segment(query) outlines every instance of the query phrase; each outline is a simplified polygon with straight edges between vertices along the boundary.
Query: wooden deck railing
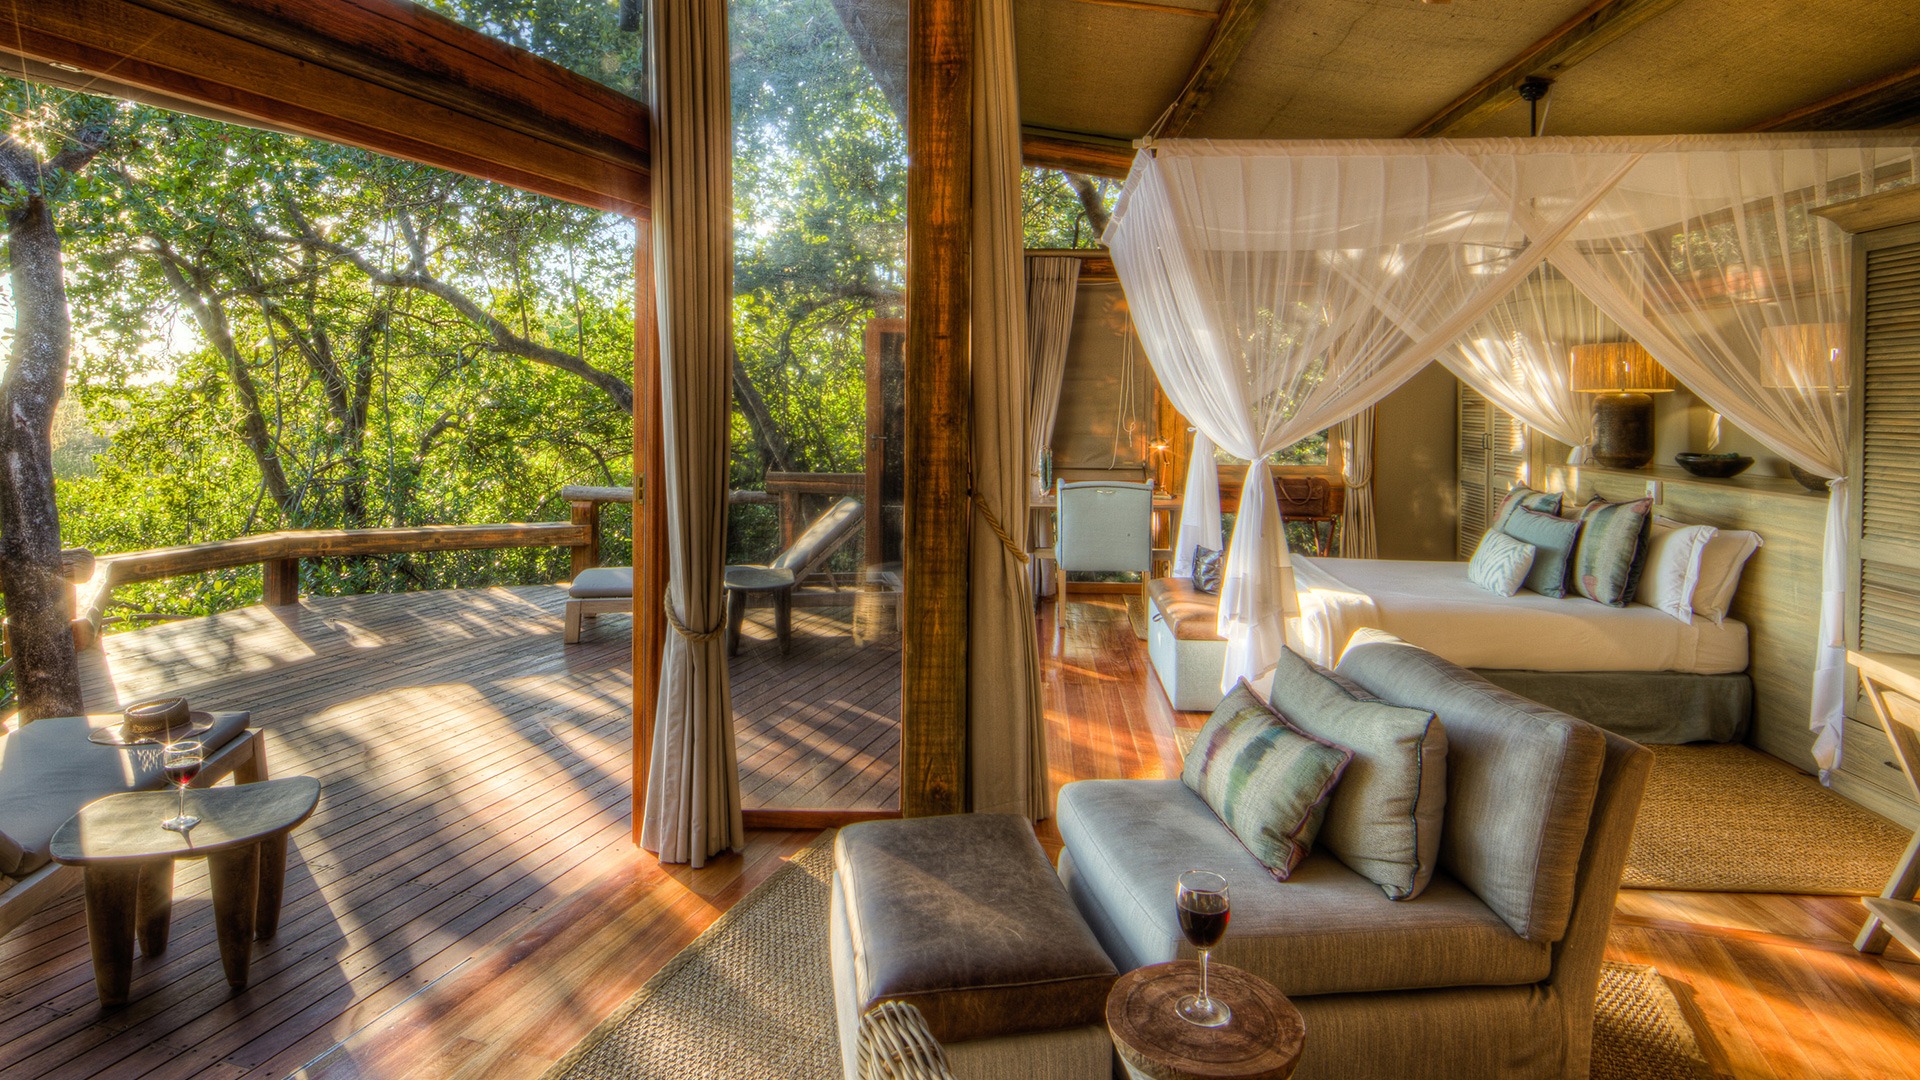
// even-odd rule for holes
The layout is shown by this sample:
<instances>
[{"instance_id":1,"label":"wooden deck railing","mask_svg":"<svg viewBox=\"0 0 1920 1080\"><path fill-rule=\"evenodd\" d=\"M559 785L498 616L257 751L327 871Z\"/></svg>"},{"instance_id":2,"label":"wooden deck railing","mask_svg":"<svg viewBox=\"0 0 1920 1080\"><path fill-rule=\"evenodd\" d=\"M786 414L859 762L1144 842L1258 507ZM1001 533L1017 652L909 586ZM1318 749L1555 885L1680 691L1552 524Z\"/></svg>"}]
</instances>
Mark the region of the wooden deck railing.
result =
<instances>
[{"instance_id":1,"label":"wooden deck railing","mask_svg":"<svg viewBox=\"0 0 1920 1080\"><path fill-rule=\"evenodd\" d=\"M421 526L346 530L298 530L259 534L199 544L97 556L92 575L76 587L74 628L77 643L84 647L96 638L112 592L117 586L207 571L259 564L263 570L263 604L280 607L298 602L299 562L303 559L426 552L544 547L570 547L577 567L583 550L591 550L597 562L597 518L591 525L561 522Z\"/></svg>"},{"instance_id":2,"label":"wooden deck railing","mask_svg":"<svg viewBox=\"0 0 1920 1080\"><path fill-rule=\"evenodd\" d=\"M92 557L76 549L68 578L74 583L73 626L77 645L84 648L96 640L115 587L189 574L260 564L263 577L263 604L281 607L299 602L299 564L302 559L448 551L548 547L568 547L572 575L600 564L603 504L633 502L632 487L566 486L561 489L571 519L566 522L440 525L363 529L281 531L197 544ZM777 504L785 543L801 518L799 498L808 494L836 494L861 490L860 474L768 474L766 491L730 491L729 504Z\"/></svg>"}]
</instances>

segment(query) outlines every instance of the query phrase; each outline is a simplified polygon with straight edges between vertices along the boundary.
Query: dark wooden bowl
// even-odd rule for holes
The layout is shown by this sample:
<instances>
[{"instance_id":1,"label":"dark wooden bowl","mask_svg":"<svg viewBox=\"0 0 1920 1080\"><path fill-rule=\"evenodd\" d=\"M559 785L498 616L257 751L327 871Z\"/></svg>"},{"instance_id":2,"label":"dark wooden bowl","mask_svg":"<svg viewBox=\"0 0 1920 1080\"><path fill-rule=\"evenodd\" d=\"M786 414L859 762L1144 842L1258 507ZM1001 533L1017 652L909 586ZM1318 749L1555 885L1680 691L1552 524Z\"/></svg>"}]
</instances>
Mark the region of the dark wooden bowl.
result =
<instances>
[{"instance_id":1,"label":"dark wooden bowl","mask_svg":"<svg viewBox=\"0 0 1920 1080\"><path fill-rule=\"evenodd\" d=\"M1683 452L1675 455L1675 460L1680 466L1691 474L1705 478L1728 478L1736 476L1754 464L1753 457L1736 454L1704 454Z\"/></svg>"}]
</instances>

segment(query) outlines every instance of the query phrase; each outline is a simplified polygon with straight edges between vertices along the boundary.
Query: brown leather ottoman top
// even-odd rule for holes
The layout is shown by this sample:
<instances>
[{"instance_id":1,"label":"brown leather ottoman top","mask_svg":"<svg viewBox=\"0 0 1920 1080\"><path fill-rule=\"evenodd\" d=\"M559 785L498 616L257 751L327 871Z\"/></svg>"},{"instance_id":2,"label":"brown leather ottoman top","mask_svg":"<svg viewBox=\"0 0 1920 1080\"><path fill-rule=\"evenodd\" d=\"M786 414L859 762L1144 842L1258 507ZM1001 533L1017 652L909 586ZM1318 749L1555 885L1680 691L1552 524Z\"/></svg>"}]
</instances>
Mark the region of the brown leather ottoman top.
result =
<instances>
[{"instance_id":1,"label":"brown leather ottoman top","mask_svg":"<svg viewBox=\"0 0 1920 1080\"><path fill-rule=\"evenodd\" d=\"M1222 640L1217 629L1218 594L1202 592L1194 588L1190 580L1182 578L1159 578L1150 581L1148 587L1149 597L1158 617L1166 622L1177 640Z\"/></svg>"},{"instance_id":2,"label":"brown leather ottoman top","mask_svg":"<svg viewBox=\"0 0 1920 1080\"><path fill-rule=\"evenodd\" d=\"M958 815L860 823L843 828L836 839L835 868L850 924L858 999L862 1012L882 1001L906 1001L920 1009L933 1036L944 1043L1104 1023L1105 999L1118 974L1071 901L1025 818L1017 815Z\"/></svg>"}]
</instances>

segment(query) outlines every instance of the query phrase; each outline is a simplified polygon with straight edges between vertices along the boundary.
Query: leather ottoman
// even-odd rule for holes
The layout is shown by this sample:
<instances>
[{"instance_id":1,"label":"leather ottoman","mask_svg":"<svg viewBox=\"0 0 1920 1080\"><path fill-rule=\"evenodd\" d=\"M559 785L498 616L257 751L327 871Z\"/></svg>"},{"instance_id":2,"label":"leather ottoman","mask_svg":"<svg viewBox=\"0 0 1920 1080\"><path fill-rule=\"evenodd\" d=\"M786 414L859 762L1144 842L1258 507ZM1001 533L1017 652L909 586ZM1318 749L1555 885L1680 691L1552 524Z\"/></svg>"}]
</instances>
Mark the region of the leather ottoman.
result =
<instances>
[{"instance_id":1,"label":"leather ottoman","mask_svg":"<svg viewBox=\"0 0 1920 1080\"><path fill-rule=\"evenodd\" d=\"M958 1080L1005 1077L1105 1080L1113 1073L1113 1050L1105 1028L1105 999L1118 974L1063 888L1027 820L1017 815L957 815L861 823L844 828L836 839L831 934L836 1007L845 1076L856 1080L859 1022L867 1010L887 1001L907 1002L920 1010Z\"/></svg>"}]
</instances>

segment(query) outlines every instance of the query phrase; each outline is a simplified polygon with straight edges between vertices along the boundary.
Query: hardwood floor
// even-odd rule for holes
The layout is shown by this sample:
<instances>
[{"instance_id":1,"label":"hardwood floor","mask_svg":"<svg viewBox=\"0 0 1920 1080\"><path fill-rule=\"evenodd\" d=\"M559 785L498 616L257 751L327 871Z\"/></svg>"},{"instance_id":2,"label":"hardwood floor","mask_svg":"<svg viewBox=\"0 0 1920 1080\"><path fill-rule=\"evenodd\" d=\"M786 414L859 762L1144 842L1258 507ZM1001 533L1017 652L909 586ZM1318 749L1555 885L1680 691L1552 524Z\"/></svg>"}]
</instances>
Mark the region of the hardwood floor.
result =
<instances>
[{"instance_id":1,"label":"hardwood floor","mask_svg":"<svg viewBox=\"0 0 1920 1080\"><path fill-rule=\"evenodd\" d=\"M257 950L251 987L230 995L220 975L202 869L182 865L173 946L161 959L137 961L133 1005L103 1016L95 1003L78 898L54 905L0 944L0 1077L535 1077L683 946L817 833L754 830L743 849L698 871L661 865L628 841L626 633L617 619L566 651L543 643L558 638L557 608L512 589L433 598L435 594L306 601L299 608L228 613L223 631L188 648L185 625L117 637L88 673L94 701L172 686L209 705L218 686L269 719L275 770L319 774L328 784L320 813L295 836L283 934ZM1608 954L1661 969L1691 1012L1712 1061L1731 1077L1920 1077L1920 963L1896 945L1883 960L1851 953L1862 909L1850 898L1623 892ZM1173 733L1203 718L1169 710L1117 597L1074 598L1056 654L1050 604L1038 617L1054 778L1169 776L1178 765ZM812 739L800 727L823 719L794 705L782 734L753 741L742 717L741 763L804 762L815 791L836 783L818 755L865 755L858 776L897 751L895 741L828 722ZM851 711L889 715L897 694L873 669L837 684ZM754 685L791 689L787 680L742 681L751 664L779 656L762 625L735 667L736 701L751 702ZM797 641L790 662L826 662ZM1043 822L1042 841L1057 851L1058 832Z\"/></svg>"}]
</instances>

